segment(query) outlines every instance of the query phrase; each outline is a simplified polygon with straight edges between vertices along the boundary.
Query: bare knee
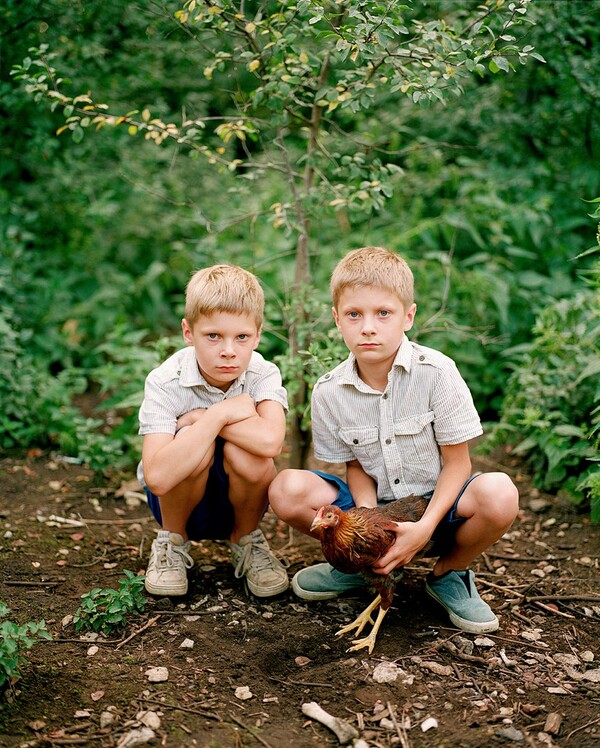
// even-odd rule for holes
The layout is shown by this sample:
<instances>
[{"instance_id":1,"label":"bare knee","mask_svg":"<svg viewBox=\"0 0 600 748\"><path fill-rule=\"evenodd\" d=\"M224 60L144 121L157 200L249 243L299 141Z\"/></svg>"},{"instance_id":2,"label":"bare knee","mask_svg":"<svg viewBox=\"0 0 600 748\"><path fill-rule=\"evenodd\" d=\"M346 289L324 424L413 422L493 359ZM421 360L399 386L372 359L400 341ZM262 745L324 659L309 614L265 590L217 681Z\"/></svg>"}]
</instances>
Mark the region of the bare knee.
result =
<instances>
[{"instance_id":1,"label":"bare knee","mask_svg":"<svg viewBox=\"0 0 600 748\"><path fill-rule=\"evenodd\" d=\"M297 507L306 494L306 481L305 479L306 471L294 469L285 469L276 476L269 488L269 502L272 509L279 518L285 520L291 516L293 507Z\"/></svg>"},{"instance_id":2,"label":"bare knee","mask_svg":"<svg viewBox=\"0 0 600 748\"><path fill-rule=\"evenodd\" d=\"M233 473L242 480L255 483L261 482L266 480L270 481L273 477L275 472L274 463L272 458L254 455L235 445L227 441L224 445L223 460L225 470L230 477Z\"/></svg>"},{"instance_id":3,"label":"bare knee","mask_svg":"<svg viewBox=\"0 0 600 748\"><path fill-rule=\"evenodd\" d=\"M488 521L498 528L508 529L516 518L519 510L519 491L507 474L499 472L487 474L487 481L485 499L482 503L482 508L487 517Z\"/></svg>"}]
</instances>

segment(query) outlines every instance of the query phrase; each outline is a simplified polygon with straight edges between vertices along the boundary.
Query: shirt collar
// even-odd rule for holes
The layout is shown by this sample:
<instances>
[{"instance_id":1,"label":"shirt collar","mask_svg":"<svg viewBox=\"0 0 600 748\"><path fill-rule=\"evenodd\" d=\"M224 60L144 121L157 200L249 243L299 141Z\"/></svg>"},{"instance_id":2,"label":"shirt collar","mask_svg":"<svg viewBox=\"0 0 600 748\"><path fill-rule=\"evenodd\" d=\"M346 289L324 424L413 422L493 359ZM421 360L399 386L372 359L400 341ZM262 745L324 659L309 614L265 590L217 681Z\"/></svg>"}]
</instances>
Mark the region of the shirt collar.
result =
<instances>
[{"instance_id":1,"label":"shirt collar","mask_svg":"<svg viewBox=\"0 0 600 748\"><path fill-rule=\"evenodd\" d=\"M356 358L354 354L350 353L346 361L342 376L340 379L340 384L349 384L360 390L369 389L365 383L359 378L356 362ZM392 368L397 368L401 367L410 372L412 360L413 350L412 344L405 334L401 343L395 357Z\"/></svg>"},{"instance_id":2,"label":"shirt collar","mask_svg":"<svg viewBox=\"0 0 600 748\"><path fill-rule=\"evenodd\" d=\"M413 352L413 345L406 335L405 333L394 360L393 367L401 367L410 372Z\"/></svg>"}]
</instances>

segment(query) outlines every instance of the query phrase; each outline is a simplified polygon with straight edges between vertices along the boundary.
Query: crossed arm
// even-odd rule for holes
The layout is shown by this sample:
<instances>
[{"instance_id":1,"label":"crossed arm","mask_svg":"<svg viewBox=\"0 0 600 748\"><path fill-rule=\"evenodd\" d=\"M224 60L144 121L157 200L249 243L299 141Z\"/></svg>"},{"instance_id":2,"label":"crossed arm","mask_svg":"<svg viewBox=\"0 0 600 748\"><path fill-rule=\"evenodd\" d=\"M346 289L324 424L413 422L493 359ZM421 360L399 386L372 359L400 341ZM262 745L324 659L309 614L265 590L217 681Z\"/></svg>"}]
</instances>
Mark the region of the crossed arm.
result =
<instances>
[{"instance_id":1,"label":"crossed arm","mask_svg":"<svg viewBox=\"0 0 600 748\"><path fill-rule=\"evenodd\" d=\"M150 489L159 496L166 494L197 470L209 462L216 437L219 436L252 454L261 457L275 457L280 453L285 435L285 413L283 407L275 401L263 401L256 405L250 396L244 393L224 400L209 407L193 410L180 417L177 423L178 431L176 435L160 433L145 435L142 452L145 480Z\"/></svg>"}]
</instances>

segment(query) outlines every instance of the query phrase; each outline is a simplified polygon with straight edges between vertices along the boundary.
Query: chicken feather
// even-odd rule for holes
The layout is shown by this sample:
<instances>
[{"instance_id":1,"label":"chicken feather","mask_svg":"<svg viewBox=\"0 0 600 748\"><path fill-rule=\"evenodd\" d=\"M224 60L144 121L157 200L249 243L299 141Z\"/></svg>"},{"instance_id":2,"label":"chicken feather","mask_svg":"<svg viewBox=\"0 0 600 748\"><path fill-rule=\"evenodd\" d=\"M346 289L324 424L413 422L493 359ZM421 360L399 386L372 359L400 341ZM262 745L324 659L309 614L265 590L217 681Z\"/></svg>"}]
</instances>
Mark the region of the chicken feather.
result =
<instances>
[{"instance_id":1,"label":"chicken feather","mask_svg":"<svg viewBox=\"0 0 600 748\"><path fill-rule=\"evenodd\" d=\"M428 501L422 497L412 496L405 499L389 502L374 508L356 507L344 512L335 505L324 506L319 509L311 526L312 531L319 530L323 553L328 562L339 571L349 574L360 573L374 587L378 594L376 598L358 617L355 621L339 630L336 635L340 636L350 631L360 634L367 623L371 623L373 627L369 635L361 639L354 639L348 652L368 647L370 654L374 647L379 628L392 602L397 582L402 573L401 568L385 575L375 573L372 568L379 559L385 555L396 539L395 531L397 522L416 521L423 515ZM424 553L431 547L429 542L419 554ZM373 623L372 614L377 609L377 619Z\"/></svg>"}]
</instances>

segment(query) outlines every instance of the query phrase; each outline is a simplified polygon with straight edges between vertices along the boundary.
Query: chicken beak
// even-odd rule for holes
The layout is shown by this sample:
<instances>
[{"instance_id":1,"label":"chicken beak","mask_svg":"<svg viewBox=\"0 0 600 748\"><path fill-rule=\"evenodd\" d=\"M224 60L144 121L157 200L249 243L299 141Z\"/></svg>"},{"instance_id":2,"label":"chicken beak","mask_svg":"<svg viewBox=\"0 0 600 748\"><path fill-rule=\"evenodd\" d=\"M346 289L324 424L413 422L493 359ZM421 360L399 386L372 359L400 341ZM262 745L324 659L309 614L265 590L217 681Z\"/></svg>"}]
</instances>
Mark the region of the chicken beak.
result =
<instances>
[{"instance_id":1,"label":"chicken beak","mask_svg":"<svg viewBox=\"0 0 600 748\"><path fill-rule=\"evenodd\" d=\"M322 527L323 512L323 508L320 508L317 512L313 521L310 528L310 531L313 531Z\"/></svg>"}]
</instances>

